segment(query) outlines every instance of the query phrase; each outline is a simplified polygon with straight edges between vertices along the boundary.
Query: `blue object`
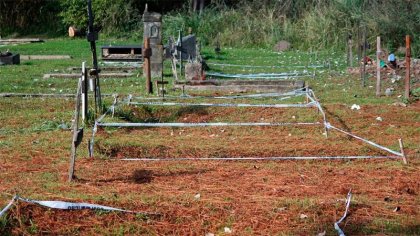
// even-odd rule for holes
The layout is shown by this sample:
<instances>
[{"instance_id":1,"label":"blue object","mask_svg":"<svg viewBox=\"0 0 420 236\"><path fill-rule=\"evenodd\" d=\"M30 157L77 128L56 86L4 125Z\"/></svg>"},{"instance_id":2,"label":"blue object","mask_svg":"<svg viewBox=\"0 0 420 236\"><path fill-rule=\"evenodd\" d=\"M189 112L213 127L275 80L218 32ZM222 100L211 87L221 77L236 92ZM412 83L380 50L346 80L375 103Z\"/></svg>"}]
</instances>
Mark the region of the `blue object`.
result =
<instances>
[{"instance_id":1,"label":"blue object","mask_svg":"<svg viewBox=\"0 0 420 236\"><path fill-rule=\"evenodd\" d=\"M395 57L395 56L392 52L388 57L388 61L391 61L389 62L394 61L396 60Z\"/></svg>"}]
</instances>

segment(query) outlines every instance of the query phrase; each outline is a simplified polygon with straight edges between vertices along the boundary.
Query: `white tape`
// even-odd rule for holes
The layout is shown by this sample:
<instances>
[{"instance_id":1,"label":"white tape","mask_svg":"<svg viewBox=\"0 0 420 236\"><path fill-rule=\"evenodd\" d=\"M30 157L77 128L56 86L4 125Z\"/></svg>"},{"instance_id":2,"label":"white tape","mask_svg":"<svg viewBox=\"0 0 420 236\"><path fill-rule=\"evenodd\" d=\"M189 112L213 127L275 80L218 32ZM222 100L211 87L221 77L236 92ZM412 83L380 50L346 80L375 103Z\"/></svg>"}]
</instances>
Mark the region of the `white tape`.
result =
<instances>
[{"instance_id":1,"label":"white tape","mask_svg":"<svg viewBox=\"0 0 420 236\"><path fill-rule=\"evenodd\" d=\"M274 97L295 96L299 96L307 94L306 88L301 88L299 89L293 90L288 92L280 93L268 93L252 94L242 95L220 96L192 96L188 95L174 96L170 96L168 95L163 98L161 97L136 97L136 99L145 100L153 100L174 99L195 99L199 98L214 99L229 99L250 98L259 98Z\"/></svg>"},{"instance_id":2,"label":"white tape","mask_svg":"<svg viewBox=\"0 0 420 236\"><path fill-rule=\"evenodd\" d=\"M153 215L157 215L157 213L138 212L111 207L106 206L102 205L86 203L78 203L59 201L41 201L29 199L27 199L17 196L15 196L10 202L0 213L0 217L8 210L10 209L13 204L19 200L25 202L33 204L37 204L46 207L54 209L69 210L81 210L88 209L93 210L116 211L128 213L141 214Z\"/></svg>"},{"instance_id":3,"label":"white tape","mask_svg":"<svg viewBox=\"0 0 420 236\"><path fill-rule=\"evenodd\" d=\"M252 123L248 122L238 123L227 123L219 122L217 123L98 123L97 126L106 127L198 127L221 126L282 126L305 125L318 125L322 124L318 122L312 123L302 123L304 122L298 123L300 122L292 123Z\"/></svg>"},{"instance_id":4,"label":"white tape","mask_svg":"<svg viewBox=\"0 0 420 236\"><path fill-rule=\"evenodd\" d=\"M253 107L274 108L291 108L293 107L298 108L302 108L311 107L315 105L315 103L297 104L243 104L221 103L186 103L166 102L132 102L128 104L135 105L142 105L163 106L198 106L219 107Z\"/></svg>"},{"instance_id":5,"label":"white tape","mask_svg":"<svg viewBox=\"0 0 420 236\"><path fill-rule=\"evenodd\" d=\"M403 154L399 152L395 151L392 150L386 147L380 145L368 140L355 135L340 129L333 126L329 123L326 123L327 130L328 129L333 129L348 135L354 138L362 141L371 145L375 147L393 154L399 156L399 157L403 157Z\"/></svg>"},{"instance_id":6,"label":"white tape","mask_svg":"<svg viewBox=\"0 0 420 236\"><path fill-rule=\"evenodd\" d=\"M81 210L86 209L95 210L116 211L131 213L138 213L136 212L122 209L105 206L96 204L84 203L76 203L60 201L42 201L27 199L19 197L17 199L28 203L37 204L46 207L55 209L70 210Z\"/></svg>"},{"instance_id":7,"label":"white tape","mask_svg":"<svg viewBox=\"0 0 420 236\"><path fill-rule=\"evenodd\" d=\"M16 195L8 204L7 206L0 211L0 217L8 211L12 206L17 199Z\"/></svg>"},{"instance_id":8,"label":"white tape","mask_svg":"<svg viewBox=\"0 0 420 236\"><path fill-rule=\"evenodd\" d=\"M324 68L324 66L322 65L312 65L304 66L300 65L284 66L271 66L253 65L242 65L232 64L214 63L206 63L209 65L221 66L228 67L234 67L253 68Z\"/></svg>"},{"instance_id":9,"label":"white tape","mask_svg":"<svg viewBox=\"0 0 420 236\"><path fill-rule=\"evenodd\" d=\"M253 79L281 79L296 78L300 78L309 76L313 76L310 74L305 74L293 73L287 74L289 73L275 73L269 74L265 73L257 74L233 74L213 73L206 73L207 76L221 77L226 78L234 78Z\"/></svg>"},{"instance_id":10,"label":"white tape","mask_svg":"<svg viewBox=\"0 0 420 236\"><path fill-rule=\"evenodd\" d=\"M352 195L350 190L347 196L346 201L346 208L344 214L338 221L334 223L334 227L336 231L337 231L339 236L345 236L344 232L343 232L339 226L339 225L347 216L348 211L350 204Z\"/></svg>"},{"instance_id":11,"label":"white tape","mask_svg":"<svg viewBox=\"0 0 420 236\"><path fill-rule=\"evenodd\" d=\"M398 158L391 156L313 156L309 157L230 157L222 158L224 157L216 158L218 157L210 158L153 158L129 158L115 159L113 160L132 161L224 161L248 161L263 160L270 161L293 160L325 160L348 159L387 159Z\"/></svg>"}]
</instances>

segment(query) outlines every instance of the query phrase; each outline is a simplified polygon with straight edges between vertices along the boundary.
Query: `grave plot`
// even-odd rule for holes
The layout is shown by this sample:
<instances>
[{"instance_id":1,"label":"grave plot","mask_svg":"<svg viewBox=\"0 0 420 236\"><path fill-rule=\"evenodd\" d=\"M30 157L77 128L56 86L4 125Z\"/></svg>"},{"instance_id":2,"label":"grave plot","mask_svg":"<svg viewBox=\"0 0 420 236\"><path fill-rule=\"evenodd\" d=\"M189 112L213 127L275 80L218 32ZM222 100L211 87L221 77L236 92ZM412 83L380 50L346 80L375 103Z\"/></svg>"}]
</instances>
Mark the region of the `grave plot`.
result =
<instances>
[{"instance_id":1,"label":"grave plot","mask_svg":"<svg viewBox=\"0 0 420 236\"><path fill-rule=\"evenodd\" d=\"M116 103L102 116L96 120L90 144L90 156L97 152L108 157L126 160L157 161L170 160L174 161L189 160L282 160L386 158L404 158L403 152L398 152L348 132L329 123L321 106L312 90L306 88L285 93L275 93L221 96L211 97L201 96L168 97L163 101L153 98L128 98L120 103ZM334 146L328 141L334 138Z\"/></svg>"}]
</instances>

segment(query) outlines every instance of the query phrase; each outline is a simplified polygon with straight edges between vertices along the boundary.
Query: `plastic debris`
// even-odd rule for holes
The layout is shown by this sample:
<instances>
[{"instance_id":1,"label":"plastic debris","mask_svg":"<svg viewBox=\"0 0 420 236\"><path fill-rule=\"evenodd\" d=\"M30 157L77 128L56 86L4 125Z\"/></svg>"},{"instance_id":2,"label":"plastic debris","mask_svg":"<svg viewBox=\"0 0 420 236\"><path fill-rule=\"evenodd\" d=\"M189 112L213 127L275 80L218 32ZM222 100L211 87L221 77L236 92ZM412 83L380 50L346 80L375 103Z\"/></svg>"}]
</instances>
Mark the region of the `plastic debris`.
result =
<instances>
[{"instance_id":1,"label":"plastic debris","mask_svg":"<svg viewBox=\"0 0 420 236\"><path fill-rule=\"evenodd\" d=\"M287 207L279 207L274 209L276 210L274 211L279 212L286 211L287 209Z\"/></svg>"},{"instance_id":2,"label":"plastic debris","mask_svg":"<svg viewBox=\"0 0 420 236\"><path fill-rule=\"evenodd\" d=\"M396 102L392 104L395 106L407 107L408 106L404 103L400 102Z\"/></svg>"},{"instance_id":3,"label":"plastic debris","mask_svg":"<svg viewBox=\"0 0 420 236\"><path fill-rule=\"evenodd\" d=\"M352 111L353 110L360 110L361 109L360 105L354 104L351 106Z\"/></svg>"},{"instance_id":4,"label":"plastic debris","mask_svg":"<svg viewBox=\"0 0 420 236\"><path fill-rule=\"evenodd\" d=\"M300 219L306 219L309 217L305 214L300 214Z\"/></svg>"},{"instance_id":5,"label":"plastic debris","mask_svg":"<svg viewBox=\"0 0 420 236\"><path fill-rule=\"evenodd\" d=\"M224 232L229 234L232 233L232 229L231 229L228 227L224 227Z\"/></svg>"},{"instance_id":6,"label":"plastic debris","mask_svg":"<svg viewBox=\"0 0 420 236\"><path fill-rule=\"evenodd\" d=\"M377 117L376 120L378 121L382 121L384 120L380 117Z\"/></svg>"},{"instance_id":7,"label":"plastic debris","mask_svg":"<svg viewBox=\"0 0 420 236\"><path fill-rule=\"evenodd\" d=\"M326 235L326 231L325 230L322 232L317 234L317 236L325 236Z\"/></svg>"},{"instance_id":8,"label":"plastic debris","mask_svg":"<svg viewBox=\"0 0 420 236\"><path fill-rule=\"evenodd\" d=\"M385 95L387 96L391 96L393 94L393 90L395 89L392 88L387 88L385 91Z\"/></svg>"},{"instance_id":9,"label":"plastic debris","mask_svg":"<svg viewBox=\"0 0 420 236\"><path fill-rule=\"evenodd\" d=\"M57 128L59 129L66 130L68 129L68 125L63 122L59 125L58 126Z\"/></svg>"},{"instance_id":10,"label":"plastic debris","mask_svg":"<svg viewBox=\"0 0 420 236\"><path fill-rule=\"evenodd\" d=\"M199 193L195 195L194 198L196 200L200 200L201 196Z\"/></svg>"}]
</instances>

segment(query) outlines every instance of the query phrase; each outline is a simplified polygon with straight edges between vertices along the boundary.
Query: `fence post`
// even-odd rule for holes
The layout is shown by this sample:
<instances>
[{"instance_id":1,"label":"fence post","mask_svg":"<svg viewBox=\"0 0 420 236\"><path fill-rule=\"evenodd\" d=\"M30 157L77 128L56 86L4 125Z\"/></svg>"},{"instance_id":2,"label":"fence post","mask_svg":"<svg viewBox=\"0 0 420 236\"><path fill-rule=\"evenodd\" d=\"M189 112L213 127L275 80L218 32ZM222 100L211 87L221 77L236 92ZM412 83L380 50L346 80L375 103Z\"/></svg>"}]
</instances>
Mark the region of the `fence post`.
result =
<instances>
[{"instance_id":1,"label":"fence post","mask_svg":"<svg viewBox=\"0 0 420 236\"><path fill-rule=\"evenodd\" d=\"M377 53L376 51L377 56L376 61L377 59L377 75L376 92L376 96L380 96L381 90L381 74L380 69L381 71L380 60L380 56L382 52L381 51L381 40L379 35L377 38Z\"/></svg>"},{"instance_id":2,"label":"fence post","mask_svg":"<svg viewBox=\"0 0 420 236\"><path fill-rule=\"evenodd\" d=\"M151 75L151 62L150 58L151 56L150 39L148 36L144 41L144 51L143 49L144 65L143 63L145 78L146 76L146 91L148 94L152 94L153 92L152 88Z\"/></svg>"},{"instance_id":3,"label":"fence post","mask_svg":"<svg viewBox=\"0 0 420 236\"><path fill-rule=\"evenodd\" d=\"M353 67L353 42L352 35L349 35L349 60L350 64L349 62L350 67Z\"/></svg>"},{"instance_id":4,"label":"fence post","mask_svg":"<svg viewBox=\"0 0 420 236\"><path fill-rule=\"evenodd\" d=\"M408 99L409 99L410 93L410 73L411 55L411 47L410 36L408 35L406 35L406 69L405 86L405 98Z\"/></svg>"},{"instance_id":5,"label":"fence post","mask_svg":"<svg viewBox=\"0 0 420 236\"><path fill-rule=\"evenodd\" d=\"M367 44L366 35L366 25L365 27L364 25L362 35L363 33L362 40L363 45L362 48L363 53L362 58L362 68L361 72L362 86L365 87L366 85L365 77L366 63L367 63L366 58L366 48Z\"/></svg>"},{"instance_id":6,"label":"fence post","mask_svg":"<svg viewBox=\"0 0 420 236\"><path fill-rule=\"evenodd\" d=\"M83 135L83 133L80 134L79 132L84 132L79 130L79 118L81 103L82 84L82 80L80 77L78 84L75 102L76 100L74 118L72 126L73 126L73 132L71 149L71 153L69 171L68 181L70 182L73 180L75 168L75 164L77 151L77 147L80 143L82 137L79 135Z\"/></svg>"}]
</instances>

